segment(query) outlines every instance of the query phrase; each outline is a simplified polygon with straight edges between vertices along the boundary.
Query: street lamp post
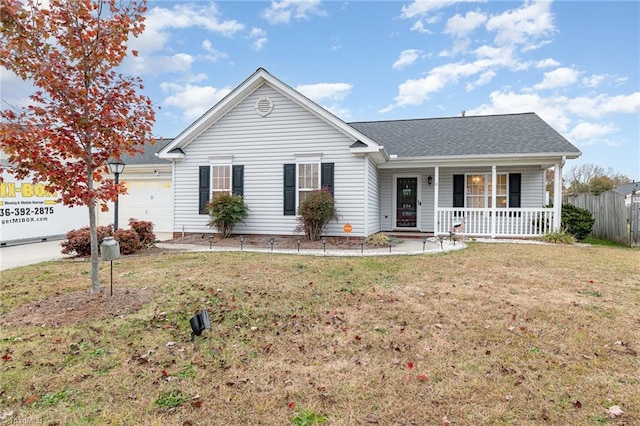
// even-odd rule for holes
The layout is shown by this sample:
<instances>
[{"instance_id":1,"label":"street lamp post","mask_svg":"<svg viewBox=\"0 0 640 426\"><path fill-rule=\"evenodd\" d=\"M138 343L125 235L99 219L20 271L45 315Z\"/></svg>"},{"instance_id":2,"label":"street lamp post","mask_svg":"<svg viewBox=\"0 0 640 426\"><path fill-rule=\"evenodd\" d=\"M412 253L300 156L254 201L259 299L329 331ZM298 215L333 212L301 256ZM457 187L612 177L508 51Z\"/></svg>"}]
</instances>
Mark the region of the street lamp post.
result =
<instances>
[{"instance_id":1,"label":"street lamp post","mask_svg":"<svg viewBox=\"0 0 640 426\"><path fill-rule=\"evenodd\" d=\"M119 162L109 162L108 165L110 170L115 176L115 185L117 186L119 183L119 176L124 170L126 164ZM118 229L118 208L119 194L117 194L114 206L114 230L113 228L114 234Z\"/></svg>"}]
</instances>

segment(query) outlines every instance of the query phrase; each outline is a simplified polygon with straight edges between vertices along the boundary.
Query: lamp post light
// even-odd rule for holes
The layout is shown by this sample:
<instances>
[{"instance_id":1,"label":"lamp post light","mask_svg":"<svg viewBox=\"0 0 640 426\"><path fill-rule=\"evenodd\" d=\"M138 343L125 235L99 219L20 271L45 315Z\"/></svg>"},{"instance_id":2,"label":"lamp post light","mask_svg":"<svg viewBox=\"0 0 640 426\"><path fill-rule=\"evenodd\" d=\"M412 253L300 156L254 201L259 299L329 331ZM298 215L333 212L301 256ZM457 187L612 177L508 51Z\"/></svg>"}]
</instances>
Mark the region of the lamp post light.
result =
<instances>
[{"instance_id":1,"label":"lamp post light","mask_svg":"<svg viewBox=\"0 0 640 426\"><path fill-rule=\"evenodd\" d=\"M243 250L243 247L244 237L242 234L239 238L240 244L240 249Z\"/></svg>"},{"instance_id":2,"label":"lamp post light","mask_svg":"<svg viewBox=\"0 0 640 426\"><path fill-rule=\"evenodd\" d=\"M273 247L275 240L274 236L273 238L272 236L269 240L269 242L271 246L271 252L273 252Z\"/></svg>"},{"instance_id":3,"label":"lamp post light","mask_svg":"<svg viewBox=\"0 0 640 426\"><path fill-rule=\"evenodd\" d=\"M323 252L326 252L326 248L327 238L326 236L322 236Z\"/></svg>"},{"instance_id":4,"label":"lamp post light","mask_svg":"<svg viewBox=\"0 0 640 426\"><path fill-rule=\"evenodd\" d=\"M423 251L424 253L425 249L427 238L426 236L423 236L422 240L423 246Z\"/></svg>"},{"instance_id":5,"label":"lamp post light","mask_svg":"<svg viewBox=\"0 0 640 426\"><path fill-rule=\"evenodd\" d=\"M297 249L298 253L300 251L300 247L301 239L299 236L298 238L296 238L297 245Z\"/></svg>"},{"instance_id":6,"label":"lamp post light","mask_svg":"<svg viewBox=\"0 0 640 426\"><path fill-rule=\"evenodd\" d=\"M119 176L124 170L126 164L119 162L109 162L108 165L110 170L115 176L115 185L117 186L119 183ZM113 228L114 234L118 229L118 210L119 194L117 194L114 206L114 230Z\"/></svg>"},{"instance_id":7,"label":"lamp post light","mask_svg":"<svg viewBox=\"0 0 640 426\"><path fill-rule=\"evenodd\" d=\"M214 241L214 237L212 234L210 237L209 235L210 250L212 249L213 241Z\"/></svg>"},{"instance_id":8,"label":"lamp post light","mask_svg":"<svg viewBox=\"0 0 640 426\"><path fill-rule=\"evenodd\" d=\"M362 237L361 236L360 241L361 254L363 254L363 250L365 241L365 239L366 238Z\"/></svg>"}]
</instances>

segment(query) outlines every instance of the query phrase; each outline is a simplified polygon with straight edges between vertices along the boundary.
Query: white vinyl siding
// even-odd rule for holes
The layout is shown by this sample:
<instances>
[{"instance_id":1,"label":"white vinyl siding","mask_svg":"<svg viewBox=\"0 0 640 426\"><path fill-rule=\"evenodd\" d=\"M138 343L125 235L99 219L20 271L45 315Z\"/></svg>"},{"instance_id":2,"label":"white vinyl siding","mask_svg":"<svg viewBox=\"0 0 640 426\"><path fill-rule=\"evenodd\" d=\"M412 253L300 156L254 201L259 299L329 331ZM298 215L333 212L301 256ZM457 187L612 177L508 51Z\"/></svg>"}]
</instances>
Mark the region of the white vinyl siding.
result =
<instances>
[{"instance_id":1,"label":"white vinyl siding","mask_svg":"<svg viewBox=\"0 0 640 426\"><path fill-rule=\"evenodd\" d=\"M351 155L349 147L354 141L315 115L267 85L263 85L237 105L212 126L201 134L185 148L186 159L175 164L175 232L211 232L207 225L208 216L198 214L198 166L210 164L209 155L233 156L233 164L244 164L244 199L249 208L249 217L234 228L234 233L277 235L294 235L298 223L296 217L283 215L283 165L297 162L295 156L321 154L321 163L334 163L334 197L340 218L338 224L334 221L327 226L327 235L344 235L342 228L348 221L354 228L352 235L361 235L364 226L363 209L364 201L364 158ZM273 111L266 117L259 116L254 109L256 102L263 97L269 97L273 103Z\"/></svg>"},{"instance_id":2,"label":"white vinyl siding","mask_svg":"<svg viewBox=\"0 0 640 426\"><path fill-rule=\"evenodd\" d=\"M379 232L381 229L380 213L381 209L381 182L380 173L373 161L367 158L367 168L366 172L367 178L367 185L366 190L367 196L366 207L367 224L366 222L365 236L367 236Z\"/></svg>"}]
</instances>

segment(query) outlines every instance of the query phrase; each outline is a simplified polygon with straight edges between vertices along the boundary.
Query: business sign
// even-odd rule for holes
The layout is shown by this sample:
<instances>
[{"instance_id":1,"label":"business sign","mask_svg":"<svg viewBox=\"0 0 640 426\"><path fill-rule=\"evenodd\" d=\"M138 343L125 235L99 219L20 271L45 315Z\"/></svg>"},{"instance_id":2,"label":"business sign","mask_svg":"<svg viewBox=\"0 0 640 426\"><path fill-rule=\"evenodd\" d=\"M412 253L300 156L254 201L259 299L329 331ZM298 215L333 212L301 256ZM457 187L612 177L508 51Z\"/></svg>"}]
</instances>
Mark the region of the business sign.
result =
<instances>
[{"instance_id":1,"label":"business sign","mask_svg":"<svg viewBox=\"0 0 640 426\"><path fill-rule=\"evenodd\" d=\"M0 243L3 245L7 243L26 240L41 240L56 236L65 235L69 230L76 229L88 225L88 210L86 206L68 207L63 205L57 193L46 191L44 183L35 183L29 179L18 180L11 174L3 172L2 176L3 180L0 184Z\"/></svg>"}]
</instances>

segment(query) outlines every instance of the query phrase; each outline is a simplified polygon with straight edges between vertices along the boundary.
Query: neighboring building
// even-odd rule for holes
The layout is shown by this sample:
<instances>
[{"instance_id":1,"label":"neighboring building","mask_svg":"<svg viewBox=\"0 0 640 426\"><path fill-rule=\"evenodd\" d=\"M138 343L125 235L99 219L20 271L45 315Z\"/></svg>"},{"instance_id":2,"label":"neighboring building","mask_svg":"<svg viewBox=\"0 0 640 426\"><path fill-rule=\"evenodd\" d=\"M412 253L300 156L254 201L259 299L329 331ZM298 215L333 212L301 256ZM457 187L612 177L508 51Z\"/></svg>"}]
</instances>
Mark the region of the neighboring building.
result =
<instances>
[{"instance_id":1,"label":"neighboring building","mask_svg":"<svg viewBox=\"0 0 640 426\"><path fill-rule=\"evenodd\" d=\"M464 218L465 224L461 232L467 235L516 237L540 235L560 227L561 170L566 160L579 157L581 152L534 113L391 121L346 123L261 68L158 152L159 158L173 161L173 233L210 233L205 206L213 194L224 191L242 194L249 209L249 217L234 229L237 234L295 235L297 207L308 191L325 186L333 193L340 220L327 226L327 235L343 235L343 224L350 223L353 236L365 236L381 231L445 233ZM545 170L552 167L555 172L555 208L545 208Z\"/></svg>"},{"instance_id":2,"label":"neighboring building","mask_svg":"<svg viewBox=\"0 0 640 426\"><path fill-rule=\"evenodd\" d=\"M6 155L0 151L0 163L6 170L0 174L0 246L56 239L60 239L70 230L88 225L88 209L83 206L70 207L63 205L59 198L59 194L46 191L44 182L34 182L31 177L18 180L11 172L11 166L8 162Z\"/></svg>"},{"instance_id":3,"label":"neighboring building","mask_svg":"<svg viewBox=\"0 0 640 426\"><path fill-rule=\"evenodd\" d=\"M624 195L625 197L625 204L628 208L631 205L633 192L635 191L637 200L640 200L640 182L631 182L620 186L614 189L614 191Z\"/></svg>"}]
</instances>

